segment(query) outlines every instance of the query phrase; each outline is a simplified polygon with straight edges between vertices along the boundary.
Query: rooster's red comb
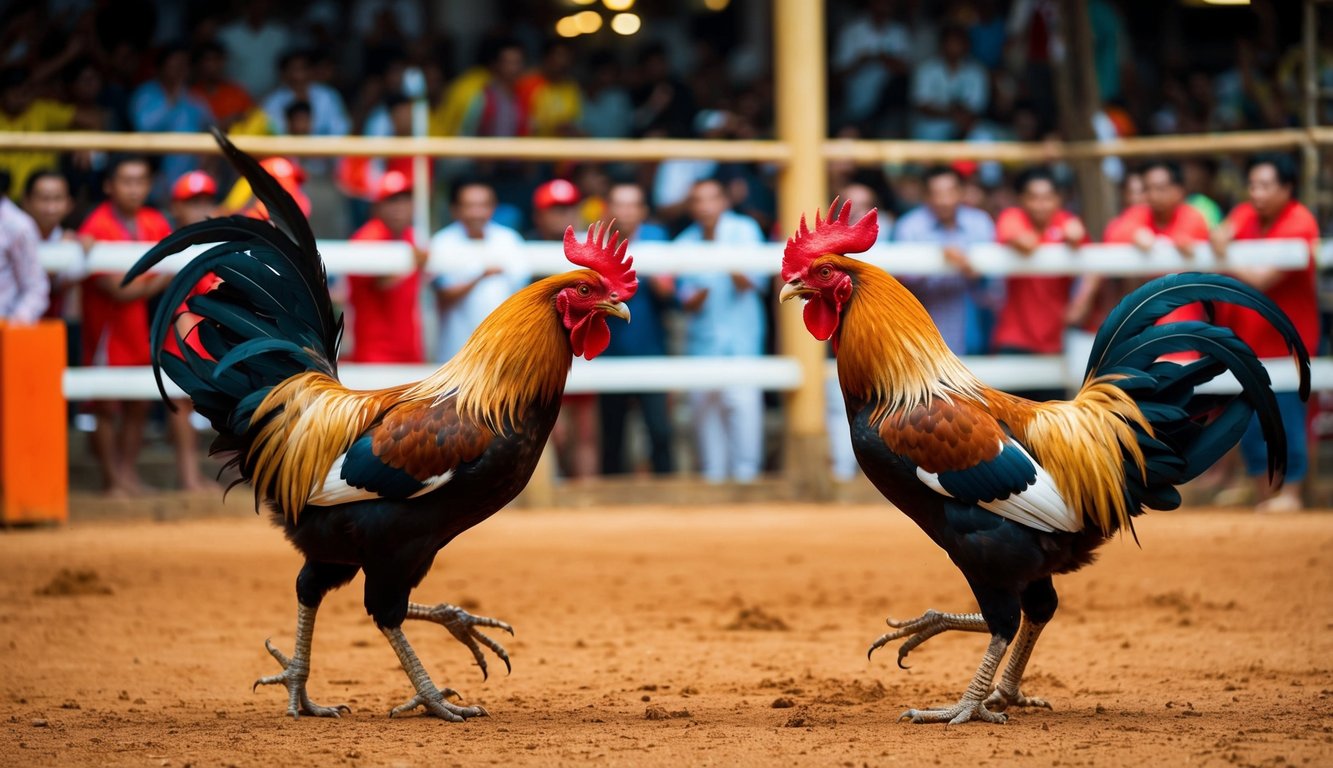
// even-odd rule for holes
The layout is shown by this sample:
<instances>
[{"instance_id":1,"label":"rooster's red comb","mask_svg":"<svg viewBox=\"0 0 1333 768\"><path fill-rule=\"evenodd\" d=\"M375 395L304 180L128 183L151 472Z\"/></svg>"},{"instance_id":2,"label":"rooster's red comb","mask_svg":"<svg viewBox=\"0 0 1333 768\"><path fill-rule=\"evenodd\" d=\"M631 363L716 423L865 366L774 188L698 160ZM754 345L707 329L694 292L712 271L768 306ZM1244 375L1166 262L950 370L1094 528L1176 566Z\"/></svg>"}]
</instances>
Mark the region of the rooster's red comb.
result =
<instances>
[{"instance_id":1,"label":"rooster's red comb","mask_svg":"<svg viewBox=\"0 0 1333 768\"><path fill-rule=\"evenodd\" d=\"M564 238L564 253L571 263L596 270L611 286L612 298L619 301L627 301L635 294L638 284L631 257L627 255L628 240L621 240L618 231L612 231L610 225L604 229L599 221L589 226L587 238L583 243L579 241L572 226L567 228ZM610 232L609 239L604 236Z\"/></svg>"},{"instance_id":2,"label":"rooster's red comb","mask_svg":"<svg viewBox=\"0 0 1333 768\"><path fill-rule=\"evenodd\" d=\"M782 268L782 280L787 282L799 276L813 260L824 254L833 253L842 255L866 251L876 242L878 234L878 222L877 209L872 209L855 224L849 223L851 202L844 202L839 210L839 200L835 198L829 209L826 220L821 218L818 210L813 230L809 229L803 214L797 233L788 240L784 253Z\"/></svg>"}]
</instances>

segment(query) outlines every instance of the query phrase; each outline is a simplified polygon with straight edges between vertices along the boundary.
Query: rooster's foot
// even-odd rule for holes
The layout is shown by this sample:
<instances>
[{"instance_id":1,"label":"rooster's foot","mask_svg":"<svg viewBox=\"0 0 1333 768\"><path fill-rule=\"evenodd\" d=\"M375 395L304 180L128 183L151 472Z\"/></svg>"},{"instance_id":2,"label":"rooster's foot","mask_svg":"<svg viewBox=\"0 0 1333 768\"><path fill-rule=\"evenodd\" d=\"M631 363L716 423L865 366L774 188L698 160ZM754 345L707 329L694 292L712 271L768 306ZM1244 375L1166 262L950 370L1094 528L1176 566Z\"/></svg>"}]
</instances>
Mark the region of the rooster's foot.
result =
<instances>
[{"instance_id":1,"label":"rooster's foot","mask_svg":"<svg viewBox=\"0 0 1333 768\"><path fill-rule=\"evenodd\" d=\"M470 650L485 679L488 677L488 665L482 650L482 645L490 649L505 664L507 672L512 671L509 655L502 645L478 630L478 626L498 629L514 635L513 628L507 623L496 619L470 614L461 608L446 603L433 606L411 603L406 618L433 622L444 626L456 639Z\"/></svg>"},{"instance_id":2,"label":"rooster's foot","mask_svg":"<svg viewBox=\"0 0 1333 768\"><path fill-rule=\"evenodd\" d=\"M989 711L983 701L965 698L953 707L945 709L908 710L900 716L899 720L909 720L913 723L945 723L955 725L974 720L979 720L991 723L1001 724L1007 722L1007 715Z\"/></svg>"},{"instance_id":3,"label":"rooster's foot","mask_svg":"<svg viewBox=\"0 0 1333 768\"><path fill-rule=\"evenodd\" d=\"M904 638L908 638L899 648L897 661L899 668L908 669L904 661L910 652L934 636L946 631L953 630L975 632L989 632L989 627L980 613L966 614L944 613L929 609L922 616L902 622L887 618L886 623L896 630L883 635L874 642L868 651L867 658L871 657L873 653L892 641Z\"/></svg>"},{"instance_id":4,"label":"rooster's foot","mask_svg":"<svg viewBox=\"0 0 1333 768\"><path fill-rule=\"evenodd\" d=\"M252 686L252 691L263 685L283 684L287 688L289 696L289 705L286 713L295 719L304 714L319 717L339 717L344 712L351 712L350 707L345 704L329 707L318 705L311 701L305 689L309 674L309 660L299 655L289 658L273 646L267 639L265 643L267 649L283 668L283 673L259 678Z\"/></svg>"},{"instance_id":5,"label":"rooster's foot","mask_svg":"<svg viewBox=\"0 0 1333 768\"><path fill-rule=\"evenodd\" d=\"M1006 691L1002 686L997 686L984 703L987 708L995 712L1004 712L1011 707L1018 708L1027 708L1025 707L1052 709L1051 705L1046 700L1024 696L1019 690Z\"/></svg>"},{"instance_id":6,"label":"rooster's foot","mask_svg":"<svg viewBox=\"0 0 1333 768\"><path fill-rule=\"evenodd\" d=\"M412 699L392 709L389 714L390 718L423 706L428 714L452 722L462 722L471 717L487 716L488 712L481 706L462 707L452 704L446 699L460 696L457 692L449 688L438 690L431 684L427 683Z\"/></svg>"}]
</instances>

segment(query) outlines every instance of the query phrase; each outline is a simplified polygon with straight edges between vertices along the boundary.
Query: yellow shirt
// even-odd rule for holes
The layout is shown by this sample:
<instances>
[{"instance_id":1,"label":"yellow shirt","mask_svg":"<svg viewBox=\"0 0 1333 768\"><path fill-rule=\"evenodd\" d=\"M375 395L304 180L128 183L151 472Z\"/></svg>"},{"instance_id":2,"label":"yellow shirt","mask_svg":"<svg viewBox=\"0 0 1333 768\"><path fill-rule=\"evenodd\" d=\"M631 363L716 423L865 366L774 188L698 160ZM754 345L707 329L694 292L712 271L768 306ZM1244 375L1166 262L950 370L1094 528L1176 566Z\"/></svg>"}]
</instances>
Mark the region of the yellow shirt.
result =
<instances>
[{"instance_id":1,"label":"yellow shirt","mask_svg":"<svg viewBox=\"0 0 1333 768\"><path fill-rule=\"evenodd\" d=\"M31 103L26 111L13 116L0 111L0 131L23 132L47 132L67 130L72 124L75 113L75 106L40 98ZM28 177L37 169L58 169L59 158L57 153L48 151L12 151L0 153L0 168L8 171L11 177L9 196L16 200L21 196Z\"/></svg>"}]
</instances>

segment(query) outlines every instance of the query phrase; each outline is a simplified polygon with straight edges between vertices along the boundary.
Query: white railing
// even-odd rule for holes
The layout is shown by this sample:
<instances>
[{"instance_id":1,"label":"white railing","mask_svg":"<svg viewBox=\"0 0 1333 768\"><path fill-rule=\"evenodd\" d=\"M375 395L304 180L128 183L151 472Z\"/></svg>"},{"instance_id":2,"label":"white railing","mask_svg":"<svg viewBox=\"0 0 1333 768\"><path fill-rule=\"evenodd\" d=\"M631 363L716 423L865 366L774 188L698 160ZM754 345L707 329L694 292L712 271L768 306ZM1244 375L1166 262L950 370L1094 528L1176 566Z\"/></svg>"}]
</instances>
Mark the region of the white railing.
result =
<instances>
[{"instance_id":1,"label":"white railing","mask_svg":"<svg viewBox=\"0 0 1333 768\"><path fill-rule=\"evenodd\" d=\"M1128 245L1091 244L1076 250L1063 246L1044 246L1028 258L995 243L968 247L967 257L978 272L991 275L1034 274L1075 274L1150 275L1181 271L1215 272L1240 267L1265 265L1286 268L1304 267L1307 256L1306 245L1300 240L1243 241L1233 244L1224 260L1218 260L1207 243L1197 243L1193 257L1187 258L1163 239L1148 253ZM702 273L724 271L776 274L781 266L783 243L746 244L635 242L632 249L636 271L643 275ZM571 269L558 242L526 242L519 253L472 243L432 246L426 270L439 274L520 259L536 275L553 274ZM397 242L323 241L318 244L329 274L404 274L412 268L413 256L408 244ZM125 272L154 244L141 242L96 243L86 257L78 243L43 244L40 252L43 266L50 272L68 272L82 264L88 272ZM939 246L915 243L882 244L857 257L898 274L952 274L956 270L946 263ZM194 246L158 265L157 271L174 271L211 246ZM1316 251L1322 266L1333 266L1333 241L1326 242Z\"/></svg>"},{"instance_id":2,"label":"white railing","mask_svg":"<svg viewBox=\"0 0 1333 768\"><path fill-rule=\"evenodd\" d=\"M1151 275L1184 270L1215 271L1256 264L1293 268L1303 265L1309 255L1302 240L1235 242L1222 263L1203 242L1188 260L1164 240L1148 253L1126 245L1091 244L1077 250L1049 245L1028 258L1000 245L979 245L968 248L968 259L983 274L1076 274ZM803 378L796 360L782 356L745 358L645 357L576 361L566 390L571 393L665 391L750 386L778 392L797 389ZM772 275L780 269L782 243L741 245L634 243L635 268L642 275L738 271ZM1049 388L1052 383L1075 386L1083 363L1060 356L967 357L964 362L986 383L1001 389ZM398 242L319 241L329 274L401 274L411 269L413 257L408 245ZM67 399L154 399L159 395L148 368L77 368L66 371L64 387ZM42 245L41 263L50 272L124 272L152 245L151 243L97 243L88 254L75 242ZM860 258L899 274L952 274L936 245L895 243L877 246ZM434 370L434 366L343 365L339 369L345 383L356 389L373 389L419 380ZM515 255L471 243L432 248L427 270L438 273L512 260ZM525 242L519 256L534 275L550 274L570 269L558 242ZM1294 389L1295 373L1290 361L1267 361L1275 386ZM1333 389L1333 359L1315 360L1315 389ZM160 270L173 272L209 246L197 246L160 264ZM1333 265L1333 241L1323 243L1317 253L1322 265ZM1218 391L1234 388L1236 382L1224 379L1209 385ZM181 392L167 381L169 394Z\"/></svg>"}]
</instances>

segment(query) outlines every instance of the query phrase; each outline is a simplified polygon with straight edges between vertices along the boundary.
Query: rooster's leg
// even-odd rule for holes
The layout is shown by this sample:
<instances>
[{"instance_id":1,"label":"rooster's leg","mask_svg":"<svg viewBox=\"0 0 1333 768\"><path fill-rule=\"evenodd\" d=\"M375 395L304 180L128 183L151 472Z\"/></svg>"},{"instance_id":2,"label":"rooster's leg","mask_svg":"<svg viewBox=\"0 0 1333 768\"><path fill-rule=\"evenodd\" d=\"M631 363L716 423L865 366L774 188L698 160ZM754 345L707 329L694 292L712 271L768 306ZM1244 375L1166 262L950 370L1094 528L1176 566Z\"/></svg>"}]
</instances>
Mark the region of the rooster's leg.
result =
<instances>
[{"instance_id":1,"label":"rooster's leg","mask_svg":"<svg viewBox=\"0 0 1333 768\"><path fill-rule=\"evenodd\" d=\"M505 622L491 618L471 615L461 608L447 604L431 606L418 603L409 603L406 618L429 621L442 625L460 642L470 650L485 679L488 675L488 665L481 646L488 648L498 656L505 664L507 671L513 671L507 651L500 644L477 629L483 627L499 629L513 635L513 628Z\"/></svg>"},{"instance_id":2,"label":"rooster's leg","mask_svg":"<svg viewBox=\"0 0 1333 768\"><path fill-rule=\"evenodd\" d=\"M994 723L1005 723L1008 717L1001 713L993 713L986 708L985 701L991 689L993 679L1009 643L1002 635L992 635L990 643L975 676L963 696L955 706L946 709L908 710L899 717L914 723L940 723L959 724L976 719Z\"/></svg>"},{"instance_id":3,"label":"rooster's leg","mask_svg":"<svg viewBox=\"0 0 1333 768\"><path fill-rule=\"evenodd\" d=\"M487 715L486 710L479 706L461 707L448 702L446 698L458 696L457 692L449 688L438 689L432 681L400 628L380 627L396 654L416 691L413 698L389 711L391 717L423 706L429 714L454 722L462 722L468 718Z\"/></svg>"},{"instance_id":4,"label":"rooster's leg","mask_svg":"<svg viewBox=\"0 0 1333 768\"><path fill-rule=\"evenodd\" d=\"M929 610L925 614L915 619L904 621L886 620L887 624L897 630L883 635L872 644L867 654L868 658L876 651L892 641L904 638L909 638L899 647L897 664L900 668L907 669L904 660L910 652L934 636L946 631L953 630L973 632L989 632L990 628L980 613L963 614L945 613Z\"/></svg>"},{"instance_id":5,"label":"rooster's leg","mask_svg":"<svg viewBox=\"0 0 1333 768\"><path fill-rule=\"evenodd\" d=\"M332 707L319 706L311 701L305 689L310 670L311 644L317 608L308 606L298 601L298 618L294 654L290 659L266 640L265 644L267 649L283 668L283 672L275 675L263 677L255 681L252 690L261 685L282 684L288 689L289 705L287 712L292 718L298 718L303 714L321 717L339 717L342 711L351 712L345 703Z\"/></svg>"},{"instance_id":6,"label":"rooster's leg","mask_svg":"<svg viewBox=\"0 0 1333 768\"><path fill-rule=\"evenodd\" d=\"M1043 699L1026 697L1020 693L1020 683L1032 651L1045 624L1024 619L1008 663L999 683L985 702L986 706L996 712L1002 712L1011 707L1038 707L1051 709L1050 704Z\"/></svg>"}]
</instances>

